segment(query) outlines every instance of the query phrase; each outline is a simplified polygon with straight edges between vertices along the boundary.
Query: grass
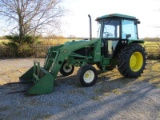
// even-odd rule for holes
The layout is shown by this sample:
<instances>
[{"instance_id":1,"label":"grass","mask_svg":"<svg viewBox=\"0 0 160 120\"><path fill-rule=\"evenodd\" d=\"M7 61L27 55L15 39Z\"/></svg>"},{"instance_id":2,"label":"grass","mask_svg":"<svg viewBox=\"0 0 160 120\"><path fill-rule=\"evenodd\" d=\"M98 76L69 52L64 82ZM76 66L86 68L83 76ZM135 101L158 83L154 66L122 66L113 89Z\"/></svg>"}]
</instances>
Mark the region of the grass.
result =
<instances>
[{"instance_id":1,"label":"grass","mask_svg":"<svg viewBox=\"0 0 160 120\"><path fill-rule=\"evenodd\" d=\"M63 44L68 41L68 39L62 38L58 39L41 39L38 41L42 44L52 45Z\"/></svg>"},{"instance_id":2,"label":"grass","mask_svg":"<svg viewBox=\"0 0 160 120\"><path fill-rule=\"evenodd\" d=\"M56 38L54 39L40 39L39 38L38 43L50 45L61 44L63 44L68 41L76 40L80 40L80 38L71 39L69 38ZM10 42L9 41L8 39L0 39L0 44L1 46L3 42L6 43Z\"/></svg>"},{"instance_id":3,"label":"grass","mask_svg":"<svg viewBox=\"0 0 160 120\"><path fill-rule=\"evenodd\" d=\"M144 45L146 50L149 55L153 54L153 58L155 55L155 57L159 55L160 51L160 41L145 41ZM38 43L44 44L47 45L51 45L64 44L65 42L74 40L75 39L61 38L56 38L54 39L39 39ZM0 44L1 46L4 41L6 43L10 41L6 39L0 39ZM78 37L77 40L80 40Z\"/></svg>"},{"instance_id":4,"label":"grass","mask_svg":"<svg viewBox=\"0 0 160 120\"><path fill-rule=\"evenodd\" d=\"M144 45L145 49L147 53L147 57L150 59L159 59L160 57L160 41L146 41Z\"/></svg>"},{"instance_id":5,"label":"grass","mask_svg":"<svg viewBox=\"0 0 160 120\"><path fill-rule=\"evenodd\" d=\"M142 76L137 79L136 78L136 82L140 82L143 81L148 82L153 85L160 88L160 78L159 80L160 76L160 62L157 60L152 60L148 61L148 63L146 69L142 75Z\"/></svg>"},{"instance_id":6,"label":"grass","mask_svg":"<svg viewBox=\"0 0 160 120\"><path fill-rule=\"evenodd\" d=\"M155 79L150 80L150 83L155 85L156 86L160 88L160 79L159 78L155 78Z\"/></svg>"},{"instance_id":7,"label":"grass","mask_svg":"<svg viewBox=\"0 0 160 120\"><path fill-rule=\"evenodd\" d=\"M154 38L152 42L152 38L150 41L148 38L146 42L145 40L144 46L145 48L147 53L147 57L150 59L159 59L160 57L160 42L159 38L158 40L154 40ZM80 40L80 38L71 39L67 38L63 38L63 37L61 38L47 39L48 38L44 39L39 39L38 43L42 44L43 45L54 45L63 44L68 41L71 41L77 39L75 40ZM4 41L6 43L10 41L6 39L0 39L0 44L1 46ZM43 54L42 56L44 56Z\"/></svg>"},{"instance_id":8,"label":"grass","mask_svg":"<svg viewBox=\"0 0 160 120\"><path fill-rule=\"evenodd\" d=\"M0 39L0 44L1 46L3 42L6 43L8 43L10 41L6 39Z\"/></svg>"}]
</instances>

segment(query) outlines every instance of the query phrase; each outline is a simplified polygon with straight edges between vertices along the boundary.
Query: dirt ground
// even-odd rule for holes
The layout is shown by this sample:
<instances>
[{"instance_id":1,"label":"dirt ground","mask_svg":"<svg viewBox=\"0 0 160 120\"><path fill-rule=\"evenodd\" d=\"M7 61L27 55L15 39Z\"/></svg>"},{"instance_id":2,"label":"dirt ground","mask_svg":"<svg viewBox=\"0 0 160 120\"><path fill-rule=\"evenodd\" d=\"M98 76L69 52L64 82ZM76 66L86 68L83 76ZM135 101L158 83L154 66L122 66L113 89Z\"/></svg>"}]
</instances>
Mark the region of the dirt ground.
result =
<instances>
[{"instance_id":1,"label":"dirt ground","mask_svg":"<svg viewBox=\"0 0 160 120\"><path fill-rule=\"evenodd\" d=\"M44 120L101 120L160 120L160 62L151 60L147 61L148 62L147 67L142 76L136 79L131 79L125 78L121 76L116 68L111 71L103 73L99 72L99 77L98 81L94 86L90 87L81 87L76 84L76 79L77 67L73 74L67 77L61 77L60 73L56 81L56 85L53 93L45 95L33 96L27 96L22 93L11 93L16 91L23 90L24 86L19 84L15 84L9 85L6 83L18 82L21 75L33 65L33 59L1 59L0 62L0 120L33 120L37 119ZM35 59L41 62L41 65L43 65L44 59Z\"/></svg>"}]
</instances>

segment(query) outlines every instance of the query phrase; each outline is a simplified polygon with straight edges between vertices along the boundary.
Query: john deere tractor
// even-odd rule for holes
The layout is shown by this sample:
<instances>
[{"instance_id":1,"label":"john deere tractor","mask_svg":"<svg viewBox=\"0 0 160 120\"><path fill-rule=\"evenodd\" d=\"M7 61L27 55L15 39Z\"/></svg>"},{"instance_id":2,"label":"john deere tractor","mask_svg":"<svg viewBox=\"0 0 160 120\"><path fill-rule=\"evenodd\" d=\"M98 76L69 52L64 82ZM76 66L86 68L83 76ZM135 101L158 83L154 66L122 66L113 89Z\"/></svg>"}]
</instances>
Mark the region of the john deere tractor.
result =
<instances>
[{"instance_id":1,"label":"john deere tractor","mask_svg":"<svg viewBox=\"0 0 160 120\"><path fill-rule=\"evenodd\" d=\"M96 39L92 39L91 24L91 18L89 14L90 26L90 38L82 40L74 40L58 46L53 46L48 49L47 57L43 67L40 67L40 62L34 61L33 67L31 68L24 74L20 77L20 81L23 82L32 83L32 86L26 91L30 95L34 95L51 93L54 88L54 84L57 77L58 72L65 76L71 75L73 72L75 67L79 66L80 67L77 74L77 80L81 85L86 87L91 86L95 84L98 78L97 71L92 65L97 65L100 70L105 71L111 70L117 67L122 76L130 78L137 78L142 74L146 64L146 54L145 50L143 46L144 41L139 39L138 34L138 30L137 25L141 23L136 17L120 14L109 14L97 18L96 21L99 23L98 36Z\"/></svg>"}]
</instances>

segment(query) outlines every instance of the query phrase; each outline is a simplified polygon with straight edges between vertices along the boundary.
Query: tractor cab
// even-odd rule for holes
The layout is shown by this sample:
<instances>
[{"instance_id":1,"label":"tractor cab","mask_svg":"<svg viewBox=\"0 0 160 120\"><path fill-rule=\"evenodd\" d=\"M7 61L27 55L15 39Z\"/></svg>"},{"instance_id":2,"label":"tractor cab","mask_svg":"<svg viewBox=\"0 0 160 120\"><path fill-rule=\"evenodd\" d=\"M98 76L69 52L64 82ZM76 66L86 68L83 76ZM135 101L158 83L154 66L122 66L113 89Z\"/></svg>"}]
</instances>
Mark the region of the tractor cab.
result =
<instances>
[{"instance_id":1,"label":"tractor cab","mask_svg":"<svg viewBox=\"0 0 160 120\"><path fill-rule=\"evenodd\" d=\"M118 14L108 14L110 15L105 15L97 18L96 20L99 24L98 37L99 38L102 40L102 54L104 54L104 56L110 56L112 57L115 52L116 49L119 49L116 47L121 45L119 44L126 44L130 41L128 40L138 40L138 33L137 24L139 24L140 23L138 19L136 19L136 17L126 15ZM118 44L120 45L117 45Z\"/></svg>"}]
</instances>

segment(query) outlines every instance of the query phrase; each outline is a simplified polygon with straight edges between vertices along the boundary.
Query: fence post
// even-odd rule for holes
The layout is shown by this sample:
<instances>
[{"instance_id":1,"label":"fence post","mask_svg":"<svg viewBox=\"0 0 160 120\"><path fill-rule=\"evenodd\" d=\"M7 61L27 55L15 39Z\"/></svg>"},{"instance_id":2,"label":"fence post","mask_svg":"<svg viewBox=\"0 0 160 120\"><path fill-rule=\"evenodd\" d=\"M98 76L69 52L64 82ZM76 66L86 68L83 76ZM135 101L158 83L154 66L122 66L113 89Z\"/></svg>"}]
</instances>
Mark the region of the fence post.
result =
<instances>
[{"instance_id":1,"label":"fence post","mask_svg":"<svg viewBox=\"0 0 160 120\"><path fill-rule=\"evenodd\" d=\"M36 44L36 51L35 57L37 58L38 49L37 48L38 48L38 44Z\"/></svg>"}]
</instances>

